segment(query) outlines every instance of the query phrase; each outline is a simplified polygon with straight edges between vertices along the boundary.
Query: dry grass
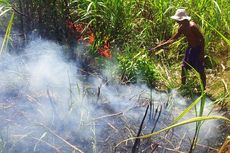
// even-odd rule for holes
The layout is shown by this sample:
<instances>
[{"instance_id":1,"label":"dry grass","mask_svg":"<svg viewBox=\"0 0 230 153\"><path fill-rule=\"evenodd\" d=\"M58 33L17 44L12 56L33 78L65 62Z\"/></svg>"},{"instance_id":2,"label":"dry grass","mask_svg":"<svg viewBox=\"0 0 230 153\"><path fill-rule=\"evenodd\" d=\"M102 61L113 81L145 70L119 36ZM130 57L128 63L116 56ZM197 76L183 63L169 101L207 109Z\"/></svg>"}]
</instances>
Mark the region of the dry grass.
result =
<instances>
[{"instance_id":1,"label":"dry grass","mask_svg":"<svg viewBox=\"0 0 230 153\"><path fill-rule=\"evenodd\" d=\"M222 70L218 70L220 71L215 74L215 73L208 74L207 77L207 92L211 97L212 99L216 100L219 105L220 103L220 106L223 106L229 109L230 107L230 96L227 94L229 94L230 80L230 62L227 62L226 66L222 67Z\"/></svg>"}]
</instances>

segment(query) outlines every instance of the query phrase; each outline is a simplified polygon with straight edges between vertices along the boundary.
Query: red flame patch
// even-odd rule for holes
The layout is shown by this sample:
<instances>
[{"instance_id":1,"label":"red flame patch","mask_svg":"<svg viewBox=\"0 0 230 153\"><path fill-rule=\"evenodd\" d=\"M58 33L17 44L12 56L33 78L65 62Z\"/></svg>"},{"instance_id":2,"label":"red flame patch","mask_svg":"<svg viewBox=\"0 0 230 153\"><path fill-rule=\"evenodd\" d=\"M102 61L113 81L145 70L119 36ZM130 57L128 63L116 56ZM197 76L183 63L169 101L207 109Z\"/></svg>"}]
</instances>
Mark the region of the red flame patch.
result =
<instances>
[{"instance_id":1,"label":"red flame patch","mask_svg":"<svg viewBox=\"0 0 230 153\"><path fill-rule=\"evenodd\" d=\"M108 40L105 40L104 45L103 47L99 48L98 49L99 54L104 57L111 59L112 57L112 55L110 49L110 45Z\"/></svg>"},{"instance_id":2,"label":"red flame patch","mask_svg":"<svg viewBox=\"0 0 230 153\"><path fill-rule=\"evenodd\" d=\"M91 45L95 42L95 34L91 31L93 30L88 29L86 32L87 36L87 39L84 38L83 33L84 30L86 26L84 24L80 23L75 23L70 20L67 20L66 23L67 28L72 32L70 33L74 33L77 34L76 39L79 43L79 41L83 41L87 40L86 44L87 43ZM112 57L111 51L110 49L110 45L108 37L105 37L104 40L103 46L101 47L97 47L97 50L100 55L109 59L113 58Z\"/></svg>"}]
</instances>

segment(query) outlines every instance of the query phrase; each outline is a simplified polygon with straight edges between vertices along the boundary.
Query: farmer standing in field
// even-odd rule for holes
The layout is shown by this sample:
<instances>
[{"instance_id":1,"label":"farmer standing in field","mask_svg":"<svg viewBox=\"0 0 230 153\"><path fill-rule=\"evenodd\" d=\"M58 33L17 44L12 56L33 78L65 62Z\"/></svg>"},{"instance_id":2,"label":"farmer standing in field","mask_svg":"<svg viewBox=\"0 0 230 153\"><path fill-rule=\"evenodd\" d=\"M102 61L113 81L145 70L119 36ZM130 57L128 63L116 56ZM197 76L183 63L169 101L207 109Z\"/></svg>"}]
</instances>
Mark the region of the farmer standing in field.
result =
<instances>
[{"instance_id":1,"label":"farmer standing in field","mask_svg":"<svg viewBox=\"0 0 230 153\"><path fill-rule=\"evenodd\" d=\"M172 15L171 18L175 20L179 25L178 31L169 39L166 41L159 44L154 48L149 51L159 49L174 42L183 34L186 38L188 43L188 47L185 52L185 54L182 65L181 80L183 86L186 82L186 71L192 67L200 74L200 77L202 81L204 89L205 89L206 83L206 76L204 70L204 38L197 25L192 21L190 21L191 17L188 16L185 10L186 9L178 9L173 17Z\"/></svg>"}]
</instances>

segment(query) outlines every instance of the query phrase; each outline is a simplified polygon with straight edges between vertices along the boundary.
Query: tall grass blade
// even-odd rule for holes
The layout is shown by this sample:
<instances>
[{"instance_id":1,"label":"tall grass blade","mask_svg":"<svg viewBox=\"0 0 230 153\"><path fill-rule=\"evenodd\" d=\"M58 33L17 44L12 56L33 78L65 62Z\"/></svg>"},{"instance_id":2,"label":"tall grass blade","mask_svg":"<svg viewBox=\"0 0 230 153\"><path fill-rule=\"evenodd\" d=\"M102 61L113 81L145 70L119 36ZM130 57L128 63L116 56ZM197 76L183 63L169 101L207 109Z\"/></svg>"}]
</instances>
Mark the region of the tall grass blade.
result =
<instances>
[{"instance_id":1,"label":"tall grass blade","mask_svg":"<svg viewBox=\"0 0 230 153\"><path fill-rule=\"evenodd\" d=\"M207 21L202 17L199 15L194 11L192 12L197 16L204 22L208 25L221 36L224 41L230 46L230 39L229 39L226 37L213 26Z\"/></svg>"},{"instance_id":2,"label":"tall grass blade","mask_svg":"<svg viewBox=\"0 0 230 153\"><path fill-rule=\"evenodd\" d=\"M10 35L13 24L14 17L14 13L12 13L10 20L7 27L6 32L4 36L3 43L2 41L0 52L0 56L3 52L3 51L7 49L8 42L10 38Z\"/></svg>"},{"instance_id":3,"label":"tall grass blade","mask_svg":"<svg viewBox=\"0 0 230 153\"><path fill-rule=\"evenodd\" d=\"M196 117L180 122L169 126L165 128L155 132L145 135L138 137L132 137L122 141L118 144L115 146L119 146L121 144L130 140L133 140L138 138L141 139L148 138L159 134L163 132L167 131L176 127L177 127L188 124L192 123L197 122L208 120L213 120L220 119L225 120L229 122L230 122L230 119L227 118L222 116L204 116L200 117Z\"/></svg>"},{"instance_id":4,"label":"tall grass blade","mask_svg":"<svg viewBox=\"0 0 230 153\"><path fill-rule=\"evenodd\" d=\"M213 0L213 1L217 8L220 13L221 13L221 10L218 4L215 0Z\"/></svg>"},{"instance_id":5,"label":"tall grass blade","mask_svg":"<svg viewBox=\"0 0 230 153\"><path fill-rule=\"evenodd\" d=\"M199 97L189 106L176 118L174 120L172 124L175 124L177 122L187 114L199 101L200 103L200 101L204 95L203 93L200 97Z\"/></svg>"}]
</instances>

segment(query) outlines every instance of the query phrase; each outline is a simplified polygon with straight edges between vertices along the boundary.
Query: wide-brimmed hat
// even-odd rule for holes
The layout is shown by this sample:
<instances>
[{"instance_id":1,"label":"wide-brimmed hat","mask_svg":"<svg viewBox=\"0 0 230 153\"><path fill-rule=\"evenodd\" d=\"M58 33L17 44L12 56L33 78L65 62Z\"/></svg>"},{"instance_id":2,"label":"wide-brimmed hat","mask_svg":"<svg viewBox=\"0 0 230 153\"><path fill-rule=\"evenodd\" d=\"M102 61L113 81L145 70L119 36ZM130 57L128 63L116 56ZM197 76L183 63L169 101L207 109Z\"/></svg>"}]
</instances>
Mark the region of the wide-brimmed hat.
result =
<instances>
[{"instance_id":1,"label":"wide-brimmed hat","mask_svg":"<svg viewBox=\"0 0 230 153\"><path fill-rule=\"evenodd\" d=\"M191 19L191 17L187 15L186 11L184 10L186 9L178 9L173 17L172 15L171 18L178 21L182 21L186 19L189 20Z\"/></svg>"}]
</instances>

